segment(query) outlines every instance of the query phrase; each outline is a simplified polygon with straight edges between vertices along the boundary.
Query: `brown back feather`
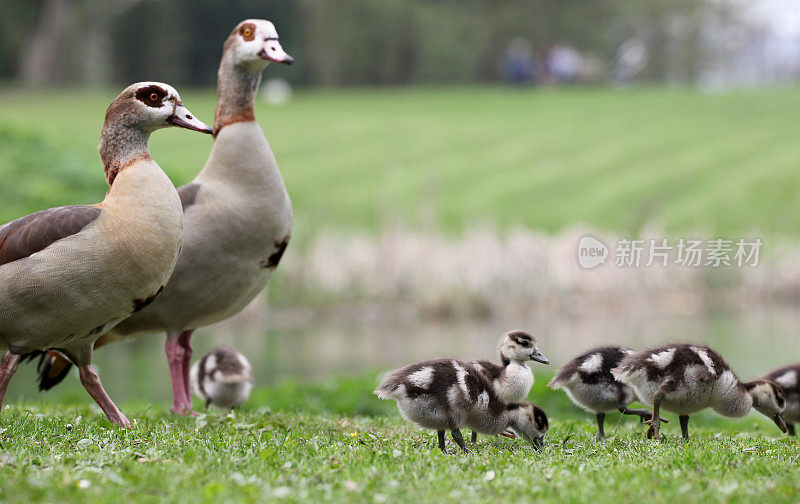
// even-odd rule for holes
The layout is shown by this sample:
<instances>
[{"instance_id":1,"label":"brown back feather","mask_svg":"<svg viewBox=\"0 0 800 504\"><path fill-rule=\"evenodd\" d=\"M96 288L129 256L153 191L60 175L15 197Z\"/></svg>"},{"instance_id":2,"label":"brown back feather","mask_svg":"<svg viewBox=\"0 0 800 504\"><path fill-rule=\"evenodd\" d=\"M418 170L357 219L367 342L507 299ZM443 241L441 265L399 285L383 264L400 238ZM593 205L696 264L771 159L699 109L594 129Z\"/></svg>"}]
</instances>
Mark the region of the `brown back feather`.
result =
<instances>
[{"instance_id":1,"label":"brown back feather","mask_svg":"<svg viewBox=\"0 0 800 504\"><path fill-rule=\"evenodd\" d=\"M0 228L0 266L29 256L44 249L59 240L78 233L99 216L102 210L97 206L77 205L46 209L26 216L6 224Z\"/></svg>"}]
</instances>

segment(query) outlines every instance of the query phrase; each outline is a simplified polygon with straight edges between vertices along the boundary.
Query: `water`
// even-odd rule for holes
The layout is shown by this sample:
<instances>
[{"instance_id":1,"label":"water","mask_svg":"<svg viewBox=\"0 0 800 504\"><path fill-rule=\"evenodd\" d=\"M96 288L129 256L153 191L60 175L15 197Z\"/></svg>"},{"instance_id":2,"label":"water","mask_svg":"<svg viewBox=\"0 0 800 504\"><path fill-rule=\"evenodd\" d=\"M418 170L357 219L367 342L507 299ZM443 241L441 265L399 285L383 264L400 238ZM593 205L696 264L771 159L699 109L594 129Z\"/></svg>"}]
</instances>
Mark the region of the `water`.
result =
<instances>
[{"instance_id":1,"label":"water","mask_svg":"<svg viewBox=\"0 0 800 504\"><path fill-rule=\"evenodd\" d=\"M800 360L800 311L774 306L738 312L718 312L687 316L671 316L624 314L584 316L559 316L538 320L480 320L428 321L401 314L387 314L380 310L332 310L325 314L292 310L272 311L265 317L251 310L228 322L195 332L194 344L197 358L216 346L229 345L242 351L253 364L257 385L270 385L285 379L320 381L343 375L361 375L390 369L416 360L443 356L496 359L495 351L498 338L505 331L517 328L531 331L538 337L540 349L554 364L548 367L533 363L533 369L542 380L550 376L560 364L590 347L603 344L621 344L634 349L674 341L700 342L716 347L743 380L751 379L776 367ZM137 399L168 404L171 399L170 381L163 349L164 335L148 335L127 343L110 345L97 351L94 360L106 388L115 400ZM91 401L81 387L76 374L71 374L56 390L43 394L36 391L34 365L25 365L12 380L6 400Z\"/></svg>"}]
</instances>

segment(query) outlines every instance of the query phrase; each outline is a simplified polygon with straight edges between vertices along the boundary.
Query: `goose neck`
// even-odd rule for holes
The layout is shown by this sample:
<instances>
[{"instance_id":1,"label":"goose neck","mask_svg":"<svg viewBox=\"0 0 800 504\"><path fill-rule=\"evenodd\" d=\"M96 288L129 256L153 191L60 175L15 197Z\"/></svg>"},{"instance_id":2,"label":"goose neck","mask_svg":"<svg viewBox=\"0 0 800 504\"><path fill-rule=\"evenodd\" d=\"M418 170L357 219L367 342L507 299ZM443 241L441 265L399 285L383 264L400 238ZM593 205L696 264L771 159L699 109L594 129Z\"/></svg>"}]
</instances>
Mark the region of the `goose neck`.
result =
<instances>
[{"instance_id":1,"label":"goose neck","mask_svg":"<svg viewBox=\"0 0 800 504\"><path fill-rule=\"evenodd\" d=\"M106 121L101 132L101 140L99 148L99 152L109 186L112 186L118 174L124 169L137 161L151 158L148 145L150 132L131 126L119 121Z\"/></svg>"},{"instance_id":2,"label":"goose neck","mask_svg":"<svg viewBox=\"0 0 800 504\"><path fill-rule=\"evenodd\" d=\"M218 71L217 104L214 125L214 136L216 136L223 127L238 122L255 120L254 111L255 97L260 84L262 68L250 68L244 65L237 65L232 62L230 57L224 56Z\"/></svg>"}]
</instances>

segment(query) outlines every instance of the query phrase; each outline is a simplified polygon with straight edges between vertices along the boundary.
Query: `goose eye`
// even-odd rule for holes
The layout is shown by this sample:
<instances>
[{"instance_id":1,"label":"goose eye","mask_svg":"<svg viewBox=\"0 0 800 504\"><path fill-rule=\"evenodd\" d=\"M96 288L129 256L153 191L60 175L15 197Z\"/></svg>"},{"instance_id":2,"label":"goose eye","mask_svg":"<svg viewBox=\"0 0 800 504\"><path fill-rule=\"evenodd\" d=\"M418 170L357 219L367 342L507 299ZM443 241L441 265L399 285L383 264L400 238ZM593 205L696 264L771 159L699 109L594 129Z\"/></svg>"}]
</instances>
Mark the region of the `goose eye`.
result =
<instances>
[{"instance_id":1,"label":"goose eye","mask_svg":"<svg viewBox=\"0 0 800 504\"><path fill-rule=\"evenodd\" d=\"M158 101L159 97L157 93L151 93L150 98L149 96L150 100L151 100L155 102Z\"/></svg>"},{"instance_id":2,"label":"goose eye","mask_svg":"<svg viewBox=\"0 0 800 504\"><path fill-rule=\"evenodd\" d=\"M244 41L250 41L254 40L256 32L256 28L253 24L249 23L239 28L239 33L241 37L242 37Z\"/></svg>"}]
</instances>

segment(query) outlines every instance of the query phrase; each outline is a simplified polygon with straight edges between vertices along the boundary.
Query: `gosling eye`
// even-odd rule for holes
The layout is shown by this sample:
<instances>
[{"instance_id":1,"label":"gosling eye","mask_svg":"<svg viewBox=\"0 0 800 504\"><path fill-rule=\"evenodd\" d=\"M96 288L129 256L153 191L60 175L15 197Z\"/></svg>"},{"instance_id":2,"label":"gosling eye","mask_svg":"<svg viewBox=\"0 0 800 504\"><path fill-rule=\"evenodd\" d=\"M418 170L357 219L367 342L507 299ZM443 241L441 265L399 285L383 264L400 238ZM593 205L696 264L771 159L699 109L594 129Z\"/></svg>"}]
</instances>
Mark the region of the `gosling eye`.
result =
<instances>
[{"instance_id":1,"label":"gosling eye","mask_svg":"<svg viewBox=\"0 0 800 504\"><path fill-rule=\"evenodd\" d=\"M528 348L532 345L531 344L529 341L523 340L522 342L521 340L521 345L526 348Z\"/></svg>"}]
</instances>

